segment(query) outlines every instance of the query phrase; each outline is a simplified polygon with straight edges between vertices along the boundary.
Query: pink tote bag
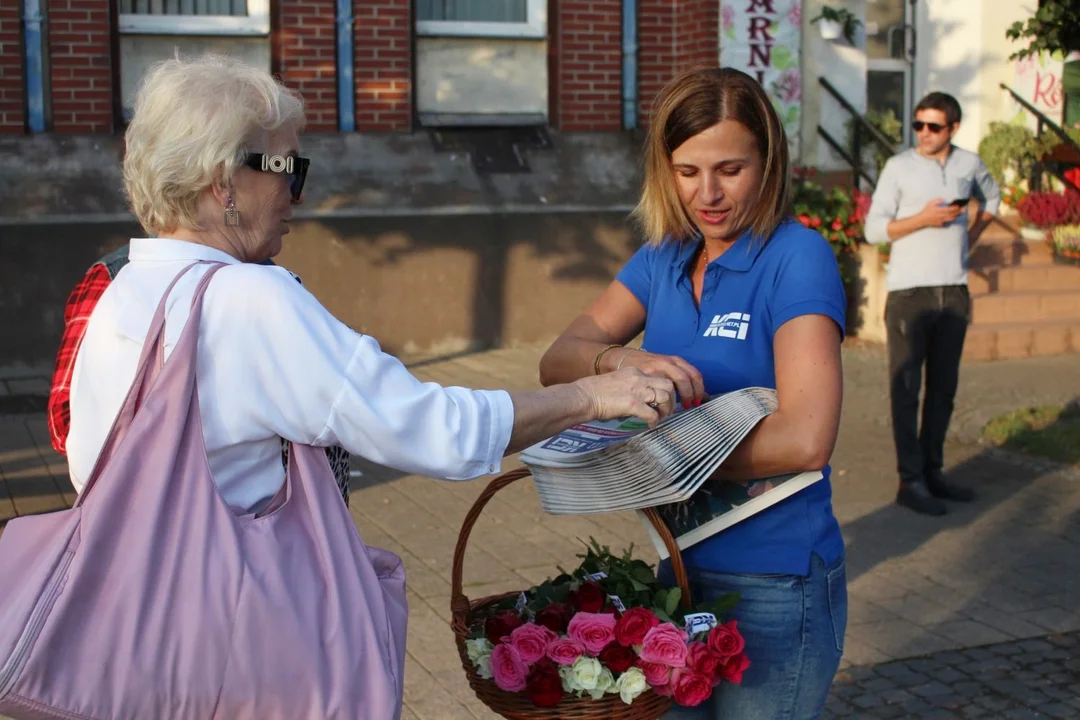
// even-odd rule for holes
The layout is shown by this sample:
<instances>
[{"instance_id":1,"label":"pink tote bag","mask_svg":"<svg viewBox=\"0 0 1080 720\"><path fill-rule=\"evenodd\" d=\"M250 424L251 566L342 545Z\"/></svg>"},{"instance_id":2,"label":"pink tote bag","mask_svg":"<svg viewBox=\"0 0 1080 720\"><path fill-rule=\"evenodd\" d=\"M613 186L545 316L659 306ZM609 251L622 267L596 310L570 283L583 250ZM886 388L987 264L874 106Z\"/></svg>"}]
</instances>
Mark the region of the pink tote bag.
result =
<instances>
[{"instance_id":1,"label":"pink tote bag","mask_svg":"<svg viewBox=\"0 0 1080 720\"><path fill-rule=\"evenodd\" d=\"M293 444L284 487L270 510L262 515L237 516L220 497L208 467L195 376L201 305L206 285L222 265L213 264L199 283L189 319L169 360L162 365L166 291L148 333L135 380L83 492L72 509L11 520L0 539L0 715L30 719L99 720L388 719L400 717L407 613L403 567L397 555L364 545L337 490L323 450Z\"/></svg>"}]
</instances>

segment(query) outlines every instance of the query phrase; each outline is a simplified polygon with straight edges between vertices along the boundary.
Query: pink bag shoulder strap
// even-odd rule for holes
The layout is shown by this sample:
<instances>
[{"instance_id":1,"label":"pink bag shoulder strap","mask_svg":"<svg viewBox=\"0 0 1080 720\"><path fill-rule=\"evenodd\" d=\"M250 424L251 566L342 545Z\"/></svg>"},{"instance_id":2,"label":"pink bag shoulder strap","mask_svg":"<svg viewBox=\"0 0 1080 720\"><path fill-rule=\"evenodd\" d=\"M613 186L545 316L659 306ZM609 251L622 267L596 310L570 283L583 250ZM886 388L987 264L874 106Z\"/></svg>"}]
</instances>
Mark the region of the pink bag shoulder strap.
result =
<instances>
[{"instance_id":1,"label":"pink bag shoulder strap","mask_svg":"<svg viewBox=\"0 0 1080 720\"><path fill-rule=\"evenodd\" d=\"M202 297L210 280L225 264L208 261L196 261L181 270L166 288L151 321L136 369L136 373L123 404L108 434L85 486L73 506L80 506L89 495L98 478L126 435L133 419L149 394L164 362L164 348L166 309L169 296L179 280L197 265L208 264L212 266L200 280L194 292L188 324L197 323L193 328L197 330ZM198 343L192 343L188 358L176 358L175 354L170 359L177 362L194 362Z\"/></svg>"}]
</instances>

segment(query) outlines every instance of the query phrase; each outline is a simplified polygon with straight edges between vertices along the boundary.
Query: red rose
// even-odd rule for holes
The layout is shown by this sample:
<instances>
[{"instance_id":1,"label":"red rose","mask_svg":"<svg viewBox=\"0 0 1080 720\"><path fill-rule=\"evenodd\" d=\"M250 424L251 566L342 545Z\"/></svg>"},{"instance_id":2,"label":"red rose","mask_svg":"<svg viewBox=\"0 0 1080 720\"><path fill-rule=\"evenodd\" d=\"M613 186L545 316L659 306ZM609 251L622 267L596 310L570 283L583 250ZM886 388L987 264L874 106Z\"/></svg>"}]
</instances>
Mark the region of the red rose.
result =
<instances>
[{"instance_id":1,"label":"red rose","mask_svg":"<svg viewBox=\"0 0 1080 720\"><path fill-rule=\"evenodd\" d=\"M742 652L745 647L745 642L737 628L737 620L732 620L723 624L713 627L708 635L707 642L709 649L723 661Z\"/></svg>"},{"instance_id":2,"label":"red rose","mask_svg":"<svg viewBox=\"0 0 1080 720\"><path fill-rule=\"evenodd\" d=\"M621 673L632 667L637 659L637 655L631 648L622 646L616 643L612 643L605 648L598 656L599 661L614 673Z\"/></svg>"},{"instance_id":3,"label":"red rose","mask_svg":"<svg viewBox=\"0 0 1080 720\"><path fill-rule=\"evenodd\" d=\"M533 667L527 677L525 693L529 700L538 707L552 707L559 703L563 695L562 681L556 664L547 658L539 660Z\"/></svg>"},{"instance_id":4,"label":"red rose","mask_svg":"<svg viewBox=\"0 0 1080 720\"><path fill-rule=\"evenodd\" d=\"M704 642L693 642L688 649L687 665L695 671L708 678L715 678L719 682L718 671L724 660L711 651Z\"/></svg>"},{"instance_id":5,"label":"red rose","mask_svg":"<svg viewBox=\"0 0 1080 720\"><path fill-rule=\"evenodd\" d=\"M522 624L522 620L516 611L508 610L489 617L485 620L485 635L490 642L494 645L498 645L501 641L503 637L509 636L511 632Z\"/></svg>"},{"instance_id":6,"label":"red rose","mask_svg":"<svg viewBox=\"0 0 1080 720\"><path fill-rule=\"evenodd\" d=\"M681 706L693 707L698 705L711 696L713 687L711 678L692 670L682 669L674 672L671 684L675 701Z\"/></svg>"},{"instance_id":7,"label":"red rose","mask_svg":"<svg viewBox=\"0 0 1080 720\"><path fill-rule=\"evenodd\" d=\"M569 620L572 615L572 610L566 604L560 603L552 603L540 610L536 615L535 620L536 624L546 627L556 633L561 634L565 633Z\"/></svg>"},{"instance_id":8,"label":"red rose","mask_svg":"<svg viewBox=\"0 0 1080 720\"><path fill-rule=\"evenodd\" d=\"M660 620L647 608L635 607L626 611L618 620L615 627L615 635L618 642L624 646L641 645L648 630L660 624Z\"/></svg>"},{"instance_id":9,"label":"red rose","mask_svg":"<svg viewBox=\"0 0 1080 720\"><path fill-rule=\"evenodd\" d=\"M750 662L745 654L739 654L728 659L718 671L722 679L735 684L741 684L743 672L750 666Z\"/></svg>"},{"instance_id":10,"label":"red rose","mask_svg":"<svg viewBox=\"0 0 1080 720\"><path fill-rule=\"evenodd\" d=\"M590 613L597 613L602 610L606 602L606 594L601 586L594 582L589 581L585 583L575 592L570 593L569 599L569 603L575 610Z\"/></svg>"}]
</instances>

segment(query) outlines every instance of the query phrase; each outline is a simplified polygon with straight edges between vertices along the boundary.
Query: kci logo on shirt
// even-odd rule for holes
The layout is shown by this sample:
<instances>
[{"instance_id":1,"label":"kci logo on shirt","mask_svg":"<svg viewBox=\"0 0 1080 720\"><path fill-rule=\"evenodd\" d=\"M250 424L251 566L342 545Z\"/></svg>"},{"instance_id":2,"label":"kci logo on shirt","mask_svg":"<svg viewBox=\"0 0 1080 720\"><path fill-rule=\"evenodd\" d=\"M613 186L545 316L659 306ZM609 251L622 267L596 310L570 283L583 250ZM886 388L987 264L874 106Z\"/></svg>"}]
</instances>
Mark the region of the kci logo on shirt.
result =
<instances>
[{"instance_id":1,"label":"kci logo on shirt","mask_svg":"<svg viewBox=\"0 0 1080 720\"><path fill-rule=\"evenodd\" d=\"M747 334L750 318L749 313L731 312L723 315L716 315L704 333L703 337L724 337L744 340Z\"/></svg>"}]
</instances>

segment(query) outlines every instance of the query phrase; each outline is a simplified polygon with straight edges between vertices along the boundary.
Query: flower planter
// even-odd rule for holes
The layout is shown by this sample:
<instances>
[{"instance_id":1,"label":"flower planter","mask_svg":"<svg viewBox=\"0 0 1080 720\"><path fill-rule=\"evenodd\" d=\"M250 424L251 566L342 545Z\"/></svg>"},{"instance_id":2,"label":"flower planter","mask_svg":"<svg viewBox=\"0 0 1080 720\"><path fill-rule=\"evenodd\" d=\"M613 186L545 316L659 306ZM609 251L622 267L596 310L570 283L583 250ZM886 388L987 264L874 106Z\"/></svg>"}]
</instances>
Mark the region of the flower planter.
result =
<instances>
[{"instance_id":1,"label":"flower planter","mask_svg":"<svg viewBox=\"0 0 1080 720\"><path fill-rule=\"evenodd\" d=\"M1027 241L1038 241L1047 238L1047 231L1044 229L1026 226L1021 226L1019 231L1022 238Z\"/></svg>"},{"instance_id":2,"label":"flower planter","mask_svg":"<svg viewBox=\"0 0 1080 720\"><path fill-rule=\"evenodd\" d=\"M1053 260L1055 264L1080 266L1080 250L1066 248L1062 249L1054 248L1053 256Z\"/></svg>"},{"instance_id":3,"label":"flower planter","mask_svg":"<svg viewBox=\"0 0 1080 720\"><path fill-rule=\"evenodd\" d=\"M819 31L823 40L830 41L834 41L843 36L843 24L837 21L825 19L818 20Z\"/></svg>"}]
</instances>

